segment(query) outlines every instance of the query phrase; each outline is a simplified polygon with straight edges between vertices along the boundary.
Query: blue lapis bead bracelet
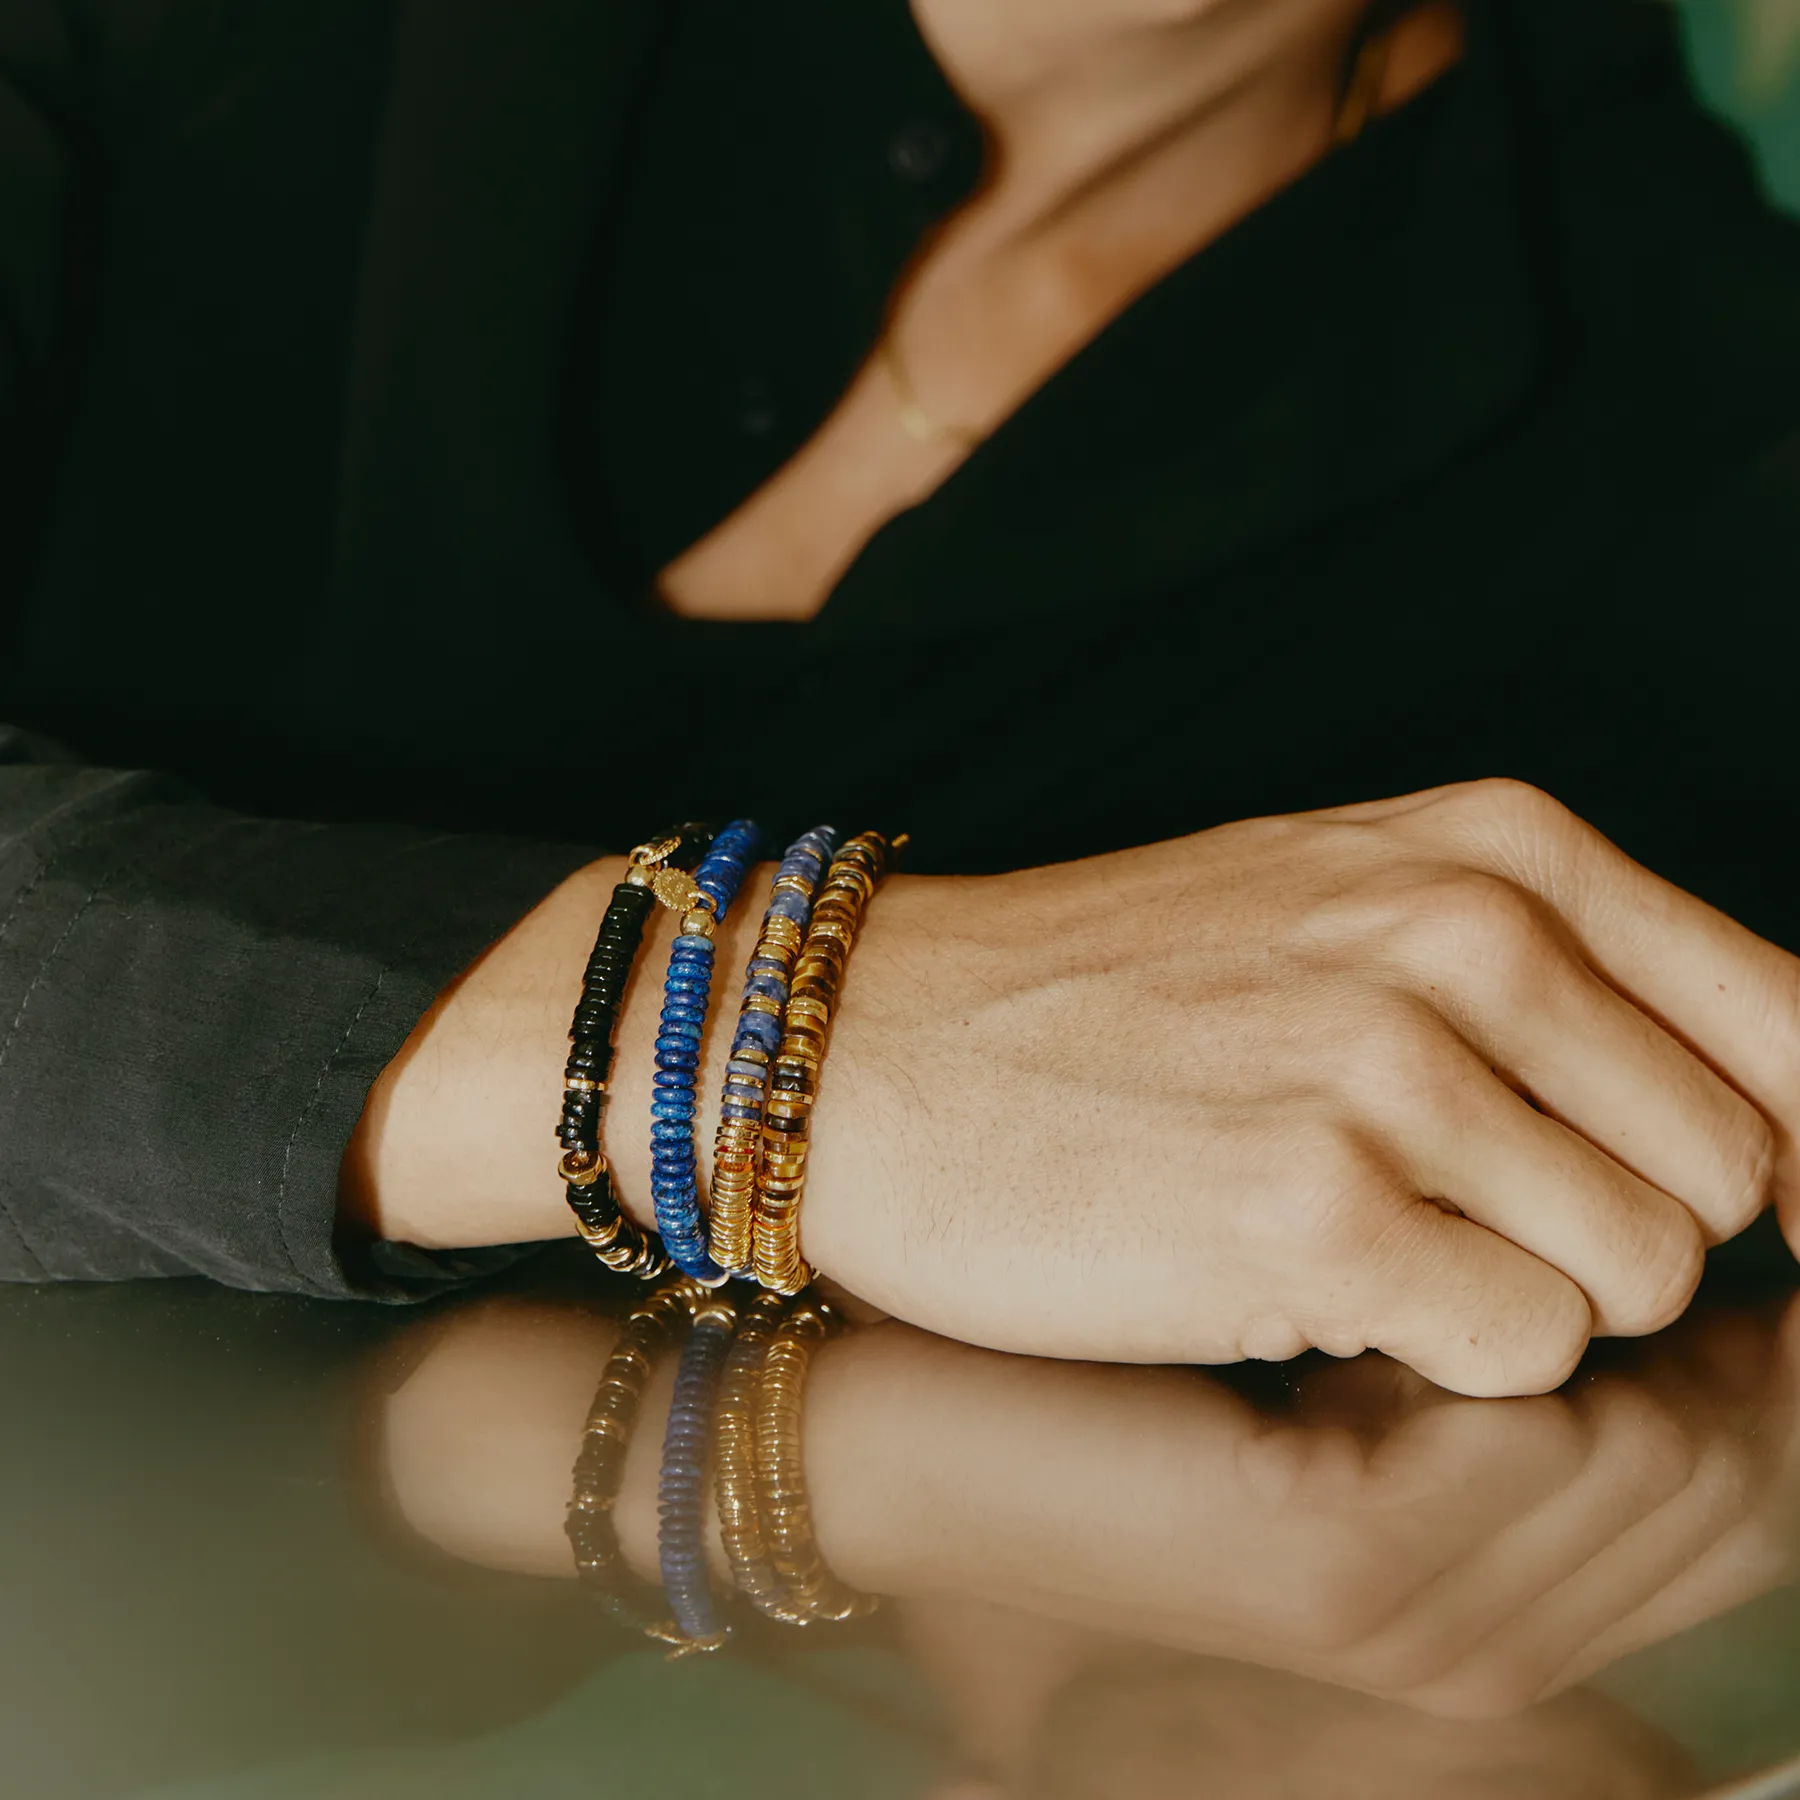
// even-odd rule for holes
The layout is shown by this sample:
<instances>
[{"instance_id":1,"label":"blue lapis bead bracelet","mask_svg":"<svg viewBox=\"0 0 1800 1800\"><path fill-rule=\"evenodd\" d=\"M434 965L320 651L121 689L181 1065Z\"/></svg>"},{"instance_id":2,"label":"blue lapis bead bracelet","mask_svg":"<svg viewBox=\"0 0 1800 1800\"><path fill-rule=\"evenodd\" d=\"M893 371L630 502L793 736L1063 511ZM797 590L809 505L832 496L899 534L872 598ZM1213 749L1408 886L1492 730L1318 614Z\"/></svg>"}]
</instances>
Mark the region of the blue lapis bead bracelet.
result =
<instances>
[{"instance_id":1,"label":"blue lapis bead bracelet","mask_svg":"<svg viewBox=\"0 0 1800 1800\"><path fill-rule=\"evenodd\" d=\"M706 1228L701 1212L694 1130L697 1079L716 956L715 933L762 848L762 833L752 821L738 820L721 830L692 874L690 885L658 896L683 911L683 925L671 955L656 1046L651 1136L652 1166L651 1189L658 1229L669 1257L685 1273L708 1286L720 1285L728 1276L708 1252Z\"/></svg>"}]
</instances>

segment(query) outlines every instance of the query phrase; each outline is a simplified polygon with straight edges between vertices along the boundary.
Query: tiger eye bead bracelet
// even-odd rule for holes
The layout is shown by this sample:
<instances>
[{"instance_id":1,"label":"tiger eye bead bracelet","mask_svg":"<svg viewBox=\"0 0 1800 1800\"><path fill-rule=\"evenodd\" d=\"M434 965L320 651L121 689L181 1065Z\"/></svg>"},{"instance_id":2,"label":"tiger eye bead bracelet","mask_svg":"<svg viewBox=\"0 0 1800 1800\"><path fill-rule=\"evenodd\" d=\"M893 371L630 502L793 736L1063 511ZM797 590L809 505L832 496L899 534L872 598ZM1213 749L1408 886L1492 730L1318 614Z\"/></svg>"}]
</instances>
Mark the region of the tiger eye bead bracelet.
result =
<instances>
[{"instance_id":1,"label":"tiger eye bead bracelet","mask_svg":"<svg viewBox=\"0 0 1800 1800\"><path fill-rule=\"evenodd\" d=\"M905 839L891 845L880 833L866 832L848 842L833 859L818 895L795 969L763 1119L760 1166L755 1189L752 1259L756 1279L764 1288L793 1296L814 1278L799 1251L799 1211L804 1190L818 1080L849 957L866 908Z\"/></svg>"},{"instance_id":2,"label":"tiger eye bead bracelet","mask_svg":"<svg viewBox=\"0 0 1800 1800\"><path fill-rule=\"evenodd\" d=\"M747 967L741 1013L730 1051L714 1149L710 1250L713 1263L733 1275L749 1275L752 1262L752 1222L758 1155L771 1070L779 1051L791 977L811 918L815 892L837 846L838 832L824 825L804 835L789 848L777 871L758 942Z\"/></svg>"}]
</instances>

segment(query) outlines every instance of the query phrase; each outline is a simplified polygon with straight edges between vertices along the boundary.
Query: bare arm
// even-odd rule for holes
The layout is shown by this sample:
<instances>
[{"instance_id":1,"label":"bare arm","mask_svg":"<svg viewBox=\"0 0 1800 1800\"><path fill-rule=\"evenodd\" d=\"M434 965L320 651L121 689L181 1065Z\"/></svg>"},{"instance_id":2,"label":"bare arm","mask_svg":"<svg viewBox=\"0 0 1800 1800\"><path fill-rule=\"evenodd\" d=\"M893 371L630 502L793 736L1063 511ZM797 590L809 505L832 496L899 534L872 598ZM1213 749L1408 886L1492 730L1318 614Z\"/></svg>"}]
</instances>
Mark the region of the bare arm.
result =
<instances>
[{"instance_id":1,"label":"bare arm","mask_svg":"<svg viewBox=\"0 0 1800 1800\"><path fill-rule=\"evenodd\" d=\"M1447 1386L1474 1393L1538 1392L1562 1382L1593 1335L1641 1335L1679 1316L1697 1284L1705 1251L1779 1201L1791 1236L1800 1230L1793 1131L1800 1118L1800 963L1629 860L1542 793L1489 782L1332 812L1248 823L1083 863L980 880L899 879L877 901L853 965L819 1103L803 1241L813 1265L886 1312L995 1349L1110 1360L1213 1362L1383 1348ZM616 865L595 865L568 882L446 996L379 1084L353 1153L354 1193L380 1232L428 1244L468 1244L564 1231L549 1139L569 1004ZM657 945L627 1002L609 1144L627 1204L643 1214ZM759 911L754 897L736 913L720 966L741 968ZM706 1086L717 1093L729 1003L716 1008Z\"/></svg>"}]
</instances>

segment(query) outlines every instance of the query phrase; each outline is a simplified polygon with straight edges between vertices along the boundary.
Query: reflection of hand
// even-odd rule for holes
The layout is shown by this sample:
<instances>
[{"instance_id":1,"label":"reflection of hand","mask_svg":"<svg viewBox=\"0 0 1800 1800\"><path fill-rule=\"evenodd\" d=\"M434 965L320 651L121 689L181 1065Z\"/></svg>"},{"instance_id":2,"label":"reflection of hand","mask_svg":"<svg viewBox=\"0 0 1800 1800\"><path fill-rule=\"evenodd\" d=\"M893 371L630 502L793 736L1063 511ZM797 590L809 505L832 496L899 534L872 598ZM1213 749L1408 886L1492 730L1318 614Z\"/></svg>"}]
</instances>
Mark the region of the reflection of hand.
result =
<instances>
[{"instance_id":1,"label":"reflection of hand","mask_svg":"<svg viewBox=\"0 0 1800 1800\"><path fill-rule=\"evenodd\" d=\"M1800 1119L1800 962L1634 864L1552 800L1518 785L1493 782L1321 813L1226 826L1179 842L977 882L901 881L875 907L846 995L819 1115L804 1240L814 1264L891 1314L959 1339L1027 1353L1128 1361L1221 1362L1377 1346L1458 1392L1543 1392L1565 1379L1591 1335L1637 1335L1669 1323L1688 1304L1707 1241L1733 1235L1777 1195L1800 1236L1800 1181L1789 1136Z\"/></svg>"},{"instance_id":2,"label":"reflection of hand","mask_svg":"<svg viewBox=\"0 0 1800 1800\"><path fill-rule=\"evenodd\" d=\"M1271 1421L1219 1383L1189 1372L1046 1364L974 1350L892 1325L849 1336L820 1352L806 1405L807 1468L821 1547L854 1586L900 1596L953 1596L1106 1632L1282 1668L1455 1715L1505 1713L1622 1653L1730 1606L1784 1577L1789 1549L1784 1507L1797 1440L1794 1397L1800 1309L1778 1330L1749 1316L1705 1315L1553 1398L1479 1403L1442 1395L1376 1358L1310 1374L1294 1409ZM606 1343L604 1323L584 1314L479 1306L460 1315L387 1409L387 1462L395 1501L413 1524L464 1556L549 1573L572 1573L560 1526L573 1450ZM654 1570L656 1427L671 1371L649 1398L617 1515L626 1555L646 1575Z\"/></svg>"},{"instance_id":3,"label":"reflection of hand","mask_svg":"<svg viewBox=\"0 0 1800 1800\"><path fill-rule=\"evenodd\" d=\"M1745 1318L1697 1318L1626 1369L1587 1376L1558 1397L1488 1404L1449 1397L1374 1359L1307 1381L1292 1415L1272 1422L1215 1384L1178 1376L988 1360L934 1341L875 1332L845 1344L817 1380L821 1460L850 1438L831 1415L855 1407L882 1421L862 1446L867 1510L892 1493L894 1555L858 1520L830 1506L831 1461L821 1468L820 1528L845 1533L850 1576L891 1591L959 1593L1173 1646L1267 1664L1457 1715L1506 1713L1644 1643L1672 1633L1782 1580L1790 1563L1788 1470L1800 1452L1794 1406L1800 1310L1778 1334Z\"/></svg>"}]
</instances>

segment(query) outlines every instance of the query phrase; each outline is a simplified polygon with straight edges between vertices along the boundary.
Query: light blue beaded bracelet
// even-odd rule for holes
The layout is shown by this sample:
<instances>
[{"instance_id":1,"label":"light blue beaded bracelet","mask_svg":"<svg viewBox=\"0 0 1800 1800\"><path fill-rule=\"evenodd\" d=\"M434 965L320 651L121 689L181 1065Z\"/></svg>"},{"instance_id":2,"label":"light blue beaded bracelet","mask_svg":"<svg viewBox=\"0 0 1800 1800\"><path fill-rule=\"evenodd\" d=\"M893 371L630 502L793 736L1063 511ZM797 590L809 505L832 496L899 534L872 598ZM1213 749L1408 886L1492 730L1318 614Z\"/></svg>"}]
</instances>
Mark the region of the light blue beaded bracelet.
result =
<instances>
[{"instance_id":1,"label":"light blue beaded bracelet","mask_svg":"<svg viewBox=\"0 0 1800 1800\"><path fill-rule=\"evenodd\" d=\"M815 893L839 845L840 833L832 826L819 826L791 844L778 868L757 946L747 968L740 1017L731 1046L715 1142L715 1161L710 1218L710 1252L714 1263L736 1277L749 1274L752 1260L752 1214L756 1161L772 1067L779 1049L792 974L810 921Z\"/></svg>"},{"instance_id":2,"label":"light blue beaded bracelet","mask_svg":"<svg viewBox=\"0 0 1800 1800\"><path fill-rule=\"evenodd\" d=\"M707 902L688 912L671 956L655 1053L651 1189L658 1229L671 1258L686 1274L712 1287L728 1278L710 1256L699 1201L694 1128L697 1077L716 954L712 930L723 920L745 876L761 851L762 835L756 824L742 819L723 828L694 872L691 882Z\"/></svg>"}]
</instances>

